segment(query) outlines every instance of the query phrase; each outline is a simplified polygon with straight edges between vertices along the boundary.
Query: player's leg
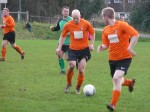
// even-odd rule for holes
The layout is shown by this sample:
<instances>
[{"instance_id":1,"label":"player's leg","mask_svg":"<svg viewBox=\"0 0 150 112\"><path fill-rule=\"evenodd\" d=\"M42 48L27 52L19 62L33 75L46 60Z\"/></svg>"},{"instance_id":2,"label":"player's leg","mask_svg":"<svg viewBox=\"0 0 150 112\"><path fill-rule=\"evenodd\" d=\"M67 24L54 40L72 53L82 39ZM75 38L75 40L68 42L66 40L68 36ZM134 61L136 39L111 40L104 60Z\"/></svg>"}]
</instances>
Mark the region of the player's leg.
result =
<instances>
[{"instance_id":1,"label":"player's leg","mask_svg":"<svg viewBox=\"0 0 150 112\"><path fill-rule=\"evenodd\" d=\"M91 58L91 54L89 48L89 47L85 49L80 51L79 52L80 55L78 59L78 77L76 89L76 93L79 94L80 94L80 88L83 82L84 78L84 73L87 61Z\"/></svg>"},{"instance_id":2,"label":"player's leg","mask_svg":"<svg viewBox=\"0 0 150 112\"><path fill-rule=\"evenodd\" d=\"M67 81L67 85L64 91L66 92L64 93L68 93L72 84L72 78L74 74L74 70L76 63L76 61L69 61L69 65L66 75Z\"/></svg>"},{"instance_id":3,"label":"player's leg","mask_svg":"<svg viewBox=\"0 0 150 112\"><path fill-rule=\"evenodd\" d=\"M129 92L132 92L134 89L135 79L127 79L123 77L122 80L122 86L127 86L129 90ZM126 59L125 61L124 59L122 63L125 65L122 65L126 68L125 73L125 75L131 63L131 60L133 59Z\"/></svg>"},{"instance_id":4,"label":"player's leg","mask_svg":"<svg viewBox=\"0 0 150 112\"><path fill-rule=\"evenodd\" d=\"M13 48L21 55L21 59L24 59L24 52L21 48L20 46L16 45L15 40L15 32L10 32L9 35L9 40L12 47Z\"/></svg>"},{"instance_id":5,"label":"player's leg","mask_svg":"<svg viewBox=\"0 0 150 112\"><path fill-rule=\"evenodd\" d=\"M67 62L68 60L68 52L65 52L65 53L64 57Z\"/></svg>"},{"instance_id":6,"label":"player's leg","mask_svg":"<svg viewBox=\"0 0 150 112\"><path fill-rule=\"evenodd\" d=\"M11 48L14 48L21 56L22 61L24 58L24 51L21 49L22 48L14 43L10 45L13 47Z\"/></svg>"},{"instance_id":7,"label":"player's leg","mask_svg":"<svg viewBox=\"0 0 150 112\"><path fill-rule=\"evenodd\" d=\"M136 80L134 79L127 79L123 77L122 80L122 86L127 86L129 91L129 92L133 92L134 88L134 85Z\"/></svg>"},{"instance_id":8,"label":"player's leg","mask_svg":"<svg viewBox=\"0 0 150 112\"><path fill-rule=\"evenodd\" d=\"M76 93L79 94L80 94L80 88L84 80L84 73L86 65L86 60L84 57L78 64L78 76L76 89Z\"/></svg>"},{"instance_id":9,"label":"player's leg","mask_svg":"<svg viewBox=\"0 0 150 112\"><path fill-rule=\"evenodd\" d=\"M2 46L1 55L2 55L0 59L0 61L5 61L5 59L7 48L6 47L9 41L8 40L4 40L4 38L2 42Z\"/></svg>"},{"instance_id":10,"label":"player's leg","mask_svg":"<svg viewBox=\"0 0 150 112\"><path fill-rule=\"evenodd\" d=\"M68 61L69 66L66 74L67 81L67 85L65 89L65 92L68 93L70 88L72 84L72 78L74 74L74 69L76 65L77 53L77 52L73 50L69 50L68 53L68 59L69 63Z\"/></svg>"},{"instance_id":11,"label":"player's leg","mask_svg":"<svg viewBox=\"0 0 150 112\"><path fill-rule=\"evenodd\" d=\"M112 94L112 98L109 105L107 105L107 107L108 109L113 111L115 108L117 103L120 96L122 85L122 77L124 76L125 72L121 70L116 70L113 77L113 86L114 84Z\"/></svg>"},{"instance_id":12,"label":"player's leg","mask_svg":"<svg viewBox=\"0 0 150 112\"><path fill-rule=\"evenodd\" d=\"M111 72L111 73L113 80L114 86L112 94L112 99L110 103L107 107L108 109L113 110L115 109L117 103L120 96L121 89L123 84L125 84L129 85L129 89L133 90L134 83L133 82L133 81L126 80L126 78L124 81L124 75L126 74L129 67L132 59L128 58L130 59L125 59L118 61L109 61Z\"/></svg>"},{"instance_id":13,"label":"player's leg","mask_svg":"<svg viewBox=\"0 0 150 112\"><path fill-rule=\"evenodd\" d=\"M61 74L65 74L66 73L65 68L64 59L63 58L64 52L62 51L57 55L58 57L59 65L61 70L60 73Z\"/></svg>"},{"instance_id":14,"label":"player's leg","mask_svg":"<svg viewBox=\"0 0 150 112\"><path fill-rule=\"evenodd\" d=\"M58 53L59 65L61 69L61 73L60 71L61 74L66 74L66 72L64 60L63 58L65 57L63 57L65 53L65 56L67 51L68 51L69 47L69 45L63 45L61 50L63 51L59 54Z\"/></svg>"}]
</instances>

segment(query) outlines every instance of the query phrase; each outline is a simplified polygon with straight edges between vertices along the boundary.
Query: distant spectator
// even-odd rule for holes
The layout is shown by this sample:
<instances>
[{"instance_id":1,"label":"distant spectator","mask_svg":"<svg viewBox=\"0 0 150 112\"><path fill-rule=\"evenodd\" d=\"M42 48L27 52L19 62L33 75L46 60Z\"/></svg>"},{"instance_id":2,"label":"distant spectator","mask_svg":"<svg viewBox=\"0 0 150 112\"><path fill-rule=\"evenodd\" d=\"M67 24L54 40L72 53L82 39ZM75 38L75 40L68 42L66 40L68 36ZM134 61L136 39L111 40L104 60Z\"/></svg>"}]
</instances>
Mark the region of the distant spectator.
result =
<instances>
[{"instance_id":1,"label":"distant spectator","mask_svg":"<svg viewBox=\"0 0 150 112\"><path fill-rule=\"evenodd\" d=\"M125 21L125 19L124 15L120 15L120 19L121 21Z\"/></svg>"},{"instance_id":2,"label":"distant spectator","mask_svg":"<svg viewBox=\"0 0 150 112\"><path fill-rule=\"evenodd\" d=\"M29 32L32 32L32 27L30 23L28 22L26 22L25 28L27 28Z\"/></svg>"}]
</instances>

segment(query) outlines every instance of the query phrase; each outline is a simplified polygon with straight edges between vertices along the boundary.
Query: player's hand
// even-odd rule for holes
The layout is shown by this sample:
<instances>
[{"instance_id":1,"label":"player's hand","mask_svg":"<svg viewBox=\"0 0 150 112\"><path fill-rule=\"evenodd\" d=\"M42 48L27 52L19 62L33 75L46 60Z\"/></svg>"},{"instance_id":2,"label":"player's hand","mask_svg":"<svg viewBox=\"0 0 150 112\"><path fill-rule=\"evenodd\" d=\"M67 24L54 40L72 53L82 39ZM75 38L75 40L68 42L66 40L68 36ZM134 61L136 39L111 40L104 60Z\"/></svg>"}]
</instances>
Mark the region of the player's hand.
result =
<instances>
[{"instance_id":1,"label":"player's hand","mask_svg":"<svg viewBox=\"0 0 150 112\"><path fill-rule=\"evenodd\" d=\"M97 52L99 53L102 52L102 45L99 45L97 48Z\"/></svg>"},{"instance_id":2,"label":"player's hand","mask_svg":"<svg viewBox=\"0 0 150 112\"><path fill-rule=\"evenodd\" d=\"M61 49L59 48L56 49L56 53L58 56L61 52Z\"/></svg>"},{"instance_id":3,"label":"player's hand","mask_svg":"<svg viewBox=\"0 0 150 112\"><path fill-rule=\"evenodd\" d=\"M89 47L90 51L94 51L94 45L89 45Z\"/></svg>"},{"instance_id":4,"label":"player's hand","mask_svg":"<svg viewBox=\"0 0 150 112\"><path fill-rule=\"evenodd\" d=\"M3 22L3 26L6 26L6 22Z\"/></svg>"},{"instance_id":5,"label":"player's hand","mask_svg":"<svg viewBox=\"0 0 150 112\"><path fill-rule=\"evenodd\" d=\"M135 55L136 57L136 52L131 48L128 48L128 50L134 58Z\"/></svg>"},{"instance_id":6,"label":"player's hand","mask_svg":"<svg viewBox=\"0 0 150 112\"><path fill-rule=\"evenodd\" d=\"M51 30L53 31L54 30L54 26L51 26L50 29Z\"/></svg>"},{"instance_id":7,"label":"player's hand","mask_svg":"<svg viewBox=\"0 0 150 112\"><path fill-rule=\"evenodd\" d=\"M0 29L2 29L2 25L0 25Z\"/></svg>"}]
</instances>

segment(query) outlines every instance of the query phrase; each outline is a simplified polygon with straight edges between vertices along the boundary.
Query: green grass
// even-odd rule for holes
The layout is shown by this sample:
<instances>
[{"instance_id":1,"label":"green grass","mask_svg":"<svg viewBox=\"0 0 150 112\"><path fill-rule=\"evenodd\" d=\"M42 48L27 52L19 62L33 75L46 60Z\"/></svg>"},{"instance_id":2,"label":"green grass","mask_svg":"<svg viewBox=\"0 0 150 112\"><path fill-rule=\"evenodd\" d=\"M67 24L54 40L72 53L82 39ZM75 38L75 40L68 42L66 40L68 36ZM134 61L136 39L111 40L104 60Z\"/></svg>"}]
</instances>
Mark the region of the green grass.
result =
<instances>
[{"instance_id":1,"label":"green grass","mask_svg":"<svg viewBox=\"0 0 150 112\"><path fill-rule=\"evenodd\" d=\"M8 45L6 61L4 62L0 62L0 112L109 112L106 108L106 104L110 101L112 88L112 83L111 78L109 73L109 69L106 51L101 54L96 53L96 49L100 42L98 41L95 42L95 50L92 54L92 58L87 64L85 74L85 79L81 89L82 90L84 85L90 83L94 85L96 89L96 94L92 97L86 97L83 93L83 91L81 95L76 95L74 90L76 85L77 75L77 70L75 70L75 74L73 78L73 85L69 94L64 94L64 88L66 85L66 75L58 75L59 69L57 57L55 53L55 50L57 46L57 40L17 40L17 44L23 48L25 52L25 60L21 61L19 54ZM117 106L116 112L149 112L150 98L149 94L150 92L149 86L150 84L150 75L149 66L150 68L149 58L150 54L149 50L150 46L149 42L139 42L135 48L135 49L138 54L133 60L127 75L126 78L136 78L137 80L135 87L135 91L133 93L129 93L127 87L123 87L122 93Z\"/></svg>"}]
</instances>

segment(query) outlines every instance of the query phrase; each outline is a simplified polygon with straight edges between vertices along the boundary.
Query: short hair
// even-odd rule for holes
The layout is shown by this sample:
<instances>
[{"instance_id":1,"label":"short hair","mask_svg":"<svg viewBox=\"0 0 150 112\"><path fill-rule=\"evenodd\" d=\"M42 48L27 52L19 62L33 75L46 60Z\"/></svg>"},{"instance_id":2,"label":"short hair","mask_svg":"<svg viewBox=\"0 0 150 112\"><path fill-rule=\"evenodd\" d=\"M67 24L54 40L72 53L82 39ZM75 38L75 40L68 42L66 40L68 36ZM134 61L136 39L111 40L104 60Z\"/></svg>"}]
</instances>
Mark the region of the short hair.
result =
<instances>
[{"instance_id":1,"label":"short hair","mask_svg":"<svg viewBox=\"0 0 150 112\"><path fill-rule=\"evenodd\" d=\"M103 15L101 16L106 16L110 18L110 19L114 19L115 17L115 12L113 8L111 7L107 7L103 9L101 14Z\"/></svg>"},{"instance_id":2,"label":"short hair","mask_svg":"<svg viewBox=\"0 0 150 112\"><path fill-rule=\"evenodd\" d=\"M65 7L65 9L69 9L69 7L68 6L64 6L62 9L62 11Z\"/></svg>"},{"instance_id":3,"label":"short hair","mask_svg":"<svg viewBox=\"0 0 150 112\"><path fill-rule=\"evenodd\" d=\"M81 15L80 16L80 11L76 9L75 8L72 12L72 16L76 15L76 16L80 17Z\"/></svg>"},{"instance_id":4,"label":"short hair","mask_svg":"<svg viewBox=\"0 0 150 112\"><path fill-rule=\"evenodd\" d=\"M3 8L3 10L5 10L9 12L9 9L7 8Z\"/></svg>"}]
</instances>

